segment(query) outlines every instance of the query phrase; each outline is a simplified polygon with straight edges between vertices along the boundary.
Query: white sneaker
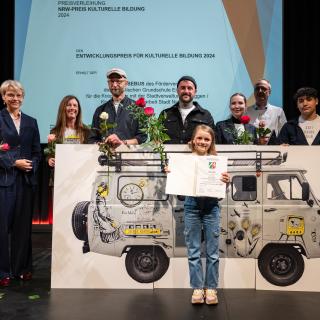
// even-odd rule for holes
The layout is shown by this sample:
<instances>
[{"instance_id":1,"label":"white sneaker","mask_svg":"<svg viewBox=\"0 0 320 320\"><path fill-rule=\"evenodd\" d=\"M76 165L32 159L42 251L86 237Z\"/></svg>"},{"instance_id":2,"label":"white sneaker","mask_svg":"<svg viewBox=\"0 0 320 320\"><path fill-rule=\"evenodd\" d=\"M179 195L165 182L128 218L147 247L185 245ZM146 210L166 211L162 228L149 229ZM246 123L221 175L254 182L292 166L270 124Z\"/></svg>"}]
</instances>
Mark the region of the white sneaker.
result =
<instances>
[{"instance_id":1,"label":"white sneaker","mask_svg":"<svg viewBox=\"0 0 320 320\"><path fill-rule=\"evenodd\" d=\"M217 291L214 289L207 289L206 288L205 293L206 304L210 305L214 305L218 304L218 302Z\"/></svg>"},{"instance_id":2,"label":"white sneaker","mask_svg":"<svg viewBox=\"0 0 320 320\"><path fill-rule=\"evenodd\" d=\"M202 289L194 289L192 296L191 303L194 304L203 304L204 302L204 290Z\"/></svg>"}]
</instances>

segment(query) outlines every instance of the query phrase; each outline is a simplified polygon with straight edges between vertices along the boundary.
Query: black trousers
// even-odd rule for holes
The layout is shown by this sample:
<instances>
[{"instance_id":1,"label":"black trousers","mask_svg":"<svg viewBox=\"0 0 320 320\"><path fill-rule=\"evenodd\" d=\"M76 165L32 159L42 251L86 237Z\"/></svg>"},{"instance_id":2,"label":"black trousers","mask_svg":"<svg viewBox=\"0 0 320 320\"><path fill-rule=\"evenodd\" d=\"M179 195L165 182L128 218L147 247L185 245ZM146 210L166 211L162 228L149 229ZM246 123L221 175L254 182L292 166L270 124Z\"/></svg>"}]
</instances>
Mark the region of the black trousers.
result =
<instances>
[{"instance_id":1,"label":"black trousers","mask_svg":"<svg viewBox=\"0 0 320 320\"><path fill-rule=\"evenodd\" d=\"M0 279L5 277L18 276L25 272L32 271L32 247L31 238L34 194L34 187L29 185L26 181L23 173L18 173L15 183L7 187L0 186Z\"/></svg>"}]
</instances>

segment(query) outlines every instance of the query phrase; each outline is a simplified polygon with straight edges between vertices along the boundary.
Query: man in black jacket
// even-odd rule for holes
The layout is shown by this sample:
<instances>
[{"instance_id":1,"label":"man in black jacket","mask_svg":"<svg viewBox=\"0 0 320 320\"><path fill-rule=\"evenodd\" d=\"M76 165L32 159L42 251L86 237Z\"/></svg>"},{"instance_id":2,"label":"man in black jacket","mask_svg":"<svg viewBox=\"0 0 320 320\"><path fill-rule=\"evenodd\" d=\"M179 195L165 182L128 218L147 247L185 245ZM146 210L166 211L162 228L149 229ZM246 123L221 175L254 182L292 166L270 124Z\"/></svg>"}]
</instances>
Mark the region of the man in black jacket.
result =
<instances>
[{"instance_id":1,"label":"man in black jacket","mask_svg":"<svg viewBox=\"0 0 320 320\"><path fill-rule=\"evenodd\" d=\"M193 101L197 91L197 84L194 78L187 76L183 76L178 80L177 87L177 93L179 97L179 101L171 107L162 111L161 114L165 113L166 117L164 124L167 130L170 140L165 143L171 144L185 144L190 141L194 129L197 125L204 124L214 128L214 121L209 111L201 107L197 102Z\"/></svg>"},{"instance_id":2,"label":"man in black jacket","mask_svg":"<svg viewBox=\"0 0 320 320\"><path fill-rule=\"evenodd\" d=\"M291 145L320 145L320 116L316 113L316 109L318 104L318 93L316 89L308 87L304 87L297 90L294 96L294 99L301 114L298 119L291 120L286 123L282 128L278 137L280 144Z\"/></svg>"},{"instance_id":3,"label":"man in black jacket","mask_svg":"<svg viewBox=\"0 0 320 320\"><path fill-rule=\"evenodd\" d=\"M146 135L141 132L139 126L138 121L134 119L131 113L126 107L135 102L125 95L125 91L128 84L127 76L124 70L117 68L113 68L107 72L108 85L112 98L108 101L97 108L94 114L92 122L92 134L89 138L89 142L93 143L96 142L100 142L102 138L99 131L101 118L107 117L108 123L115 123L116 127L112 129L109 129L109 134L105 140L116 147L122 144L130 145L141 144L146 140Z\"/></svg>"}]
</instances>

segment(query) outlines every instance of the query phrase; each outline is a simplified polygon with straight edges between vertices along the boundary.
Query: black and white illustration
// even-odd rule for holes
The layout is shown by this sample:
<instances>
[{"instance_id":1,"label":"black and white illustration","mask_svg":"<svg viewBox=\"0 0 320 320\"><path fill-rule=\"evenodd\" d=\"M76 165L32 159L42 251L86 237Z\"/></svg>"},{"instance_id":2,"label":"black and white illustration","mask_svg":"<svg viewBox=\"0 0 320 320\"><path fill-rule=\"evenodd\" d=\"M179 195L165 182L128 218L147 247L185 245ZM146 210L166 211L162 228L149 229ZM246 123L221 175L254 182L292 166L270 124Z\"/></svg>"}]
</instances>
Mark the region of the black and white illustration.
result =
<instances>
[{"instance_id":1,"label":"black and white illustration","mask_svg":"<svg viewBox=\"0 0 320 320\"><path fill-rule=\"evenodd\" d=\"M228 155L228 171L232 178L226 192L226 198L221 201L220 252L222 260L222 268L228 269L228 260L240 266L243 261L257 261L257 273L270 285L280 288L298 287L303 283L301 278L310 277L305 263L318 263L320 255L320 213L318 195L320 190L312 173L316 170L310 161L301 162L296 157L302 153L296 148L242 146L239 148L219 146L218 152ZM96 255L110 257L114 263L122 268L118 271L123 277L126 273L133 283L144 285L169 281L168 276L175 272L176 258L186 258L186 251L183 235L184 224L183 213L183 197L165 194L166 175L156 166L148 166L148 160L144 159L145 150L141 150L141 166L137 160L134 165L124 161L116 171L111 167L107 169L97 165L95 172L90 175L91 182L86 184L89 189L86 197L76 196L68 215L73 237L78 259ZM303 148L311 156L307 159L312 160L315 149ZM181 286L187 285L187 264Z\"/></svg>"}]
</instances>

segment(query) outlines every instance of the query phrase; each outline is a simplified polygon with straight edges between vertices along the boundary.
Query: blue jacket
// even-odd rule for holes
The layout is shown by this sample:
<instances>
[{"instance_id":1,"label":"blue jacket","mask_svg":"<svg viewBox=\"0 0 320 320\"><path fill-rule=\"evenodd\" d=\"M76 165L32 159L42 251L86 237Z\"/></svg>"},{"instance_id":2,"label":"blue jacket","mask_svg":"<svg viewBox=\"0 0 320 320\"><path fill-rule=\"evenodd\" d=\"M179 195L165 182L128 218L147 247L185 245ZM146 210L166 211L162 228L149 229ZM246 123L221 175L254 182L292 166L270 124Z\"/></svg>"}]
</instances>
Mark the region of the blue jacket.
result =
<instances>
[{"instance_id":1,"label":"blue jacket","mask_svg":"<svg viewBox=\"0 0 320 320\"><path fill-rule=\"evenodd\" d=\"M0 151L0 186L11 186L15 181L16 176L19 170L14 165L15 161L19 159L24 159L31 160L33 168L30 172L23 172L26 182L31 185L37 185L37 179L35 174L38 167L41 156L41 152L40 139L37 121L33 118L21 112L20 134L18 134L13 121L7 109L2 109L0 112L0 144L6 143L10 145L10 150L6 151Z\"/></svg>"}]
</instances>

